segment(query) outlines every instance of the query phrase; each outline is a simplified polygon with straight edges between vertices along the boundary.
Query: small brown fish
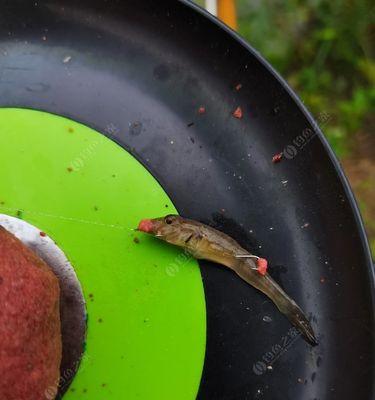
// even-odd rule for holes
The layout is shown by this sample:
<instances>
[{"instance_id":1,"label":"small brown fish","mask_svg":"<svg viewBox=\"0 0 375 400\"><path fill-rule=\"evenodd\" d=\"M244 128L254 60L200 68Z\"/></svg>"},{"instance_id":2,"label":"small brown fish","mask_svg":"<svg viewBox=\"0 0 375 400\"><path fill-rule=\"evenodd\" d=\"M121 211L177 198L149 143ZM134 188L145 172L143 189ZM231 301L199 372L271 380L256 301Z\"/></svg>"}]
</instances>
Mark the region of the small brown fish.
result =
<instances>
[{"instance_id":1,"label":"small brown fish","mask_svg":"<svg viewBox=\"0 0 375 400\"><path fill-rule=\"evenodd\" d=\"M273 301L278 308L301 332L307 341L312 345L316 345L317 341L312 328L306 316L294 300L289 297L263 268L261 272L257 263L257 257L251 254L237 243L234 239L223 233L202 223L196 221L183 218L177 215L168 215L164 217L153 219L144 219L139 223L138 230L152 235L171 244L178 246L184 249L197 259L203 259L215 262L226 266L234 271L244 280L248 283L264 293Z\"/></svg>"}]
</instances>

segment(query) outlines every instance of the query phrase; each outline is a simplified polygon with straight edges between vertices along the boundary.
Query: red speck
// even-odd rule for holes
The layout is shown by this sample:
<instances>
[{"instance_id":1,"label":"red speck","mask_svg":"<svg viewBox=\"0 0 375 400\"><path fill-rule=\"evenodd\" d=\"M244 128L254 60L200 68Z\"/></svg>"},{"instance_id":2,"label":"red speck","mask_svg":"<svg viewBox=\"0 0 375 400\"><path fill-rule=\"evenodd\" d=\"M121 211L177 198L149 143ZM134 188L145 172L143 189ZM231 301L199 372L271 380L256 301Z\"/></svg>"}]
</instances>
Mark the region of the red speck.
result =
<instances>
[{"instance_id":1,"label":"red speck","mask_svg":"<svg viewBox=\"0 0 375 400\"><path fill-rule=\"evenodd\" d=\"M153 231L154 226L153 222L149 219L143 219L145 220L141 220L138 226L138 230L144 232L149 233Z\"/></svg>"},{"instance_id":2,"label":"red speck","mask_svg":"<svg viewBox=\"0 0 375 400\"><path fill-rule=\"evenodd\" d=\"M323 283L321 284L325 283L325 278L323 277L320 278L320 283Z\"/></svg>"},{"instance_id":3,"label":"red speck","mask_svg":"<svg viewBox=\"0 0 375 400\"><path fill-rule=\"evenodd\" d=\"M39 233L41 237L45 237L46 235L46 233L42 231L39 232L41 233Z\"/></svg>"},{"instance_id":4,"label":"red speck","mask_svg":"<svg viewBox=\"0 0 375 400\"><path fill-rule=\"evenodd\" d=\"M272 159L273 164L274 163L276 163L280 162L283 156L283 153L281 152L279 153L274 155Z\"/></svg>"},{"instance_id":5,"label":"red speck","mask_svg":"<svg viewBox=\"0 0 375 400\"><path fill-rule=\"evenodd\" d=\"M205 107L201 106L200 106L198 110L198 114L204 114L206 111Z\"/></svg>"},{"instance_id":6,"label":"red speck","mask_svg":"<svg viewBox=\"0 0 375 400\"><path fill-rule=\"evenodd\" d=\"M257 270L261 275L265 275L267 271L268 265L268 263L266 259L262 258L258 258L257 263Z\"/></svg>"},{"instance_id":7,"label":"red speck","mask_svg":"<svg viewBox=\"0 0 375 400\"><path fill-rule=\"evenodd\" d=\"M236 118L241 119L243 117L243 113L241 107L237 107L235 111L234 111L232 115Z\"/></svg>"},{"instance_id":8,"label":"red speck","mask_svg":"<svg viewBox=\"0 0 375 400\"><path fill-rule=\"evenodd\" d=\"M238 92L242 87L242 84L240 83L238 83L235 87L235 88Z\"/></svg>"}]
</instances>

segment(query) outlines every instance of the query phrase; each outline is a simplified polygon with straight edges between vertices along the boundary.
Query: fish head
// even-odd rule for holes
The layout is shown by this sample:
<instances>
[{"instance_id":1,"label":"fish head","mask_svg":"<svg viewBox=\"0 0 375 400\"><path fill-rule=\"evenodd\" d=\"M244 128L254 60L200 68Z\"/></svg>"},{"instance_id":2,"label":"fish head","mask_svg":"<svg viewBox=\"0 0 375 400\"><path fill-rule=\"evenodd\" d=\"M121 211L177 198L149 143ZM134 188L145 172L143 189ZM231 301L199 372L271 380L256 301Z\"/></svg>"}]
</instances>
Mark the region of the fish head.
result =
<instances>
[{"instance_id":1,"label":"fish head","mask_svg":"<svg viewBox=\"0 0 375 400\"><path fill-rule=\"evenodd\" d=\"M138 230L152 235L171 244L184 247L189 240L197 231L198 227L191 222L178 215L166 215L168 216L152 219L145 219L141 220L138 226Z\"/></svg>"}]
</instances>

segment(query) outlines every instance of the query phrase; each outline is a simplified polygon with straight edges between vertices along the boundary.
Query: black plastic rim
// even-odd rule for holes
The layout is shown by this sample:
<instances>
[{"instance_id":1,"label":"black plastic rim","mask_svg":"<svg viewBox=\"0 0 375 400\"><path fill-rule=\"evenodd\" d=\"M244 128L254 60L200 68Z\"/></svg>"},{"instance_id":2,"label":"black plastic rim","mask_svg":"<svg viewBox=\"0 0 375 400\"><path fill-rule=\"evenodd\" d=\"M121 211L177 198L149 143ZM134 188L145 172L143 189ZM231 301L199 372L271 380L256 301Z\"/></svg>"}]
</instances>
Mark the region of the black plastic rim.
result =
<instances>
[{"instance_id":1,"label":"black plastic rim","mask_svg":"<svg viewBox=\"0 0 375 400\"><path fill-rule=\"evenodd\" d=\"M350 399L354 398L372 399L374 394L374 275L369 248L355 200L337 160L313 118L287 84L262 57L234 32L191 2L167 0L161 4L150 1L86 1L57 0L33 2L3 0L0 23L0 106L5 107L22 107L42 110L69 117L97 129L117 142L144 164L164 187L182 214L210 223L231 235L249 249L269 258L272 274L311 316L320 341L319 347L312 349L300 339L293 341L286 351L270 359L268 353L290 339L290 325L265 298L224 269L209 263L201 263L207 304L208 326L206 360L198 397L203 399ZM292 157L283 159L279 164L271 164L272 156L289 146L307 128L313 133L307 145ZM244 119L238 120L230 115L237 106L243 107ZM201 105L207 109L204 115L196 112ZM73 57L69 63L61 62L67 55ZM233 89L239 83L243 84L240 91Z\"/></svg>"}]
</instances>

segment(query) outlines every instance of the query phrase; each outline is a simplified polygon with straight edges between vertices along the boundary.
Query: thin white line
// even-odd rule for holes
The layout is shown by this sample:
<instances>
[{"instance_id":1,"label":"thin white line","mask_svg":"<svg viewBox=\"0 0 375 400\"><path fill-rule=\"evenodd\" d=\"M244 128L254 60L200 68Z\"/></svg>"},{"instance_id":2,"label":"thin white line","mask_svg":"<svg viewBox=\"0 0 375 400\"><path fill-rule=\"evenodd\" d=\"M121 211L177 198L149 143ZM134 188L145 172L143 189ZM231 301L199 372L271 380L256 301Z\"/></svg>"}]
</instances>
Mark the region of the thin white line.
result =
<instances>
[{"instance_id":1,"label":"thin white line","mask_svg":"<svg viewBox=\"0 0 375 400\"><path fill-rule=\"evenodd\" d=\"M34 215L38 215L53 218L69 221L87 224L100 226L114 228L124 230L132 230L135 228L128 228L120 225L112 224L107 224L94 221L87 220L64 216L51 214L42 212L27 210L26 210L22 208L13 208L2 206L0 206L0 210L1 209L8 211L12 211L15 212L20 211Z\"/></svg>"}]
</instances>

